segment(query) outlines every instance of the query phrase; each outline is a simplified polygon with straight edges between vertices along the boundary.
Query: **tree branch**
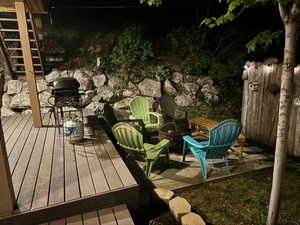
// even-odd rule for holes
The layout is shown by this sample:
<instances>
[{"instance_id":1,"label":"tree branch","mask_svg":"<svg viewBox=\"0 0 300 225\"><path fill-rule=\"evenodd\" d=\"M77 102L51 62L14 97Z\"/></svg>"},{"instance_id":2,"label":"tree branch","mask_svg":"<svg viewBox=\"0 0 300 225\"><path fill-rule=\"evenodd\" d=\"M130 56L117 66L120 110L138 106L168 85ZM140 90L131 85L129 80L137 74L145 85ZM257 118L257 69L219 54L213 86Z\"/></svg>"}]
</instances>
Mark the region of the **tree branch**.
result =
<instances>
[{"instance_id":1,"label":"tree branch","mask_svg":"<svg viewBox=\"0 0 300 225\"><path fill-rule=\"evenodd\" d=\"M291 11L291 15L293 19L294 20L296 21L300 19L299 16L300 18L300 0L295 0L292 6Z\"/></svg>"},{"instance_id":2,"label":"tree branch","mask_svg":"<svg viewBox=\"0 0 300 225\"><path fill-rule=\"evenodd\" d=\"M288 19L287 16L284 5L283 4L279 2L278 5L281 18L284 23L286 23Z\"/></svg>"}]
</instances>

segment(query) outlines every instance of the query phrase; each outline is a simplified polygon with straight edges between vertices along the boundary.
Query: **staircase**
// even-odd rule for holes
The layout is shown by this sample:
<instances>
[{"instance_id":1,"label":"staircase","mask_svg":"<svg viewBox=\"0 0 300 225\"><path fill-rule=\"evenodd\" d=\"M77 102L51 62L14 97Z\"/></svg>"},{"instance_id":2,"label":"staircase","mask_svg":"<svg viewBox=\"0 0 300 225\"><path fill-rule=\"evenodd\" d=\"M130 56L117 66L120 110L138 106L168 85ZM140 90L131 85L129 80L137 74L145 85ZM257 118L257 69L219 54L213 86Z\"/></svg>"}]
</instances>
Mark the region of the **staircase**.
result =
<instances>
[{"instance_id":1,"label":"staircase","mask_svg":"<svg viewBox=\"0 0 300 225\"><path fill-rule=\"evenodd\" d=\"M17 18L15 10L14 12L0 12L0 37L6 57L9 62L9 66L11 70L13 78L15 79L23 77L25 78L25 68L23 55L21 46L21 42L18 25ZM32 17L32 14L27 12L26 15L26 19L28 30L28 34L29 38L33 64L34 72L35 76L39 77L44 76L44 68L40 50L40 45L36 31L34 21Z\"/></svg>"}]
</instances>

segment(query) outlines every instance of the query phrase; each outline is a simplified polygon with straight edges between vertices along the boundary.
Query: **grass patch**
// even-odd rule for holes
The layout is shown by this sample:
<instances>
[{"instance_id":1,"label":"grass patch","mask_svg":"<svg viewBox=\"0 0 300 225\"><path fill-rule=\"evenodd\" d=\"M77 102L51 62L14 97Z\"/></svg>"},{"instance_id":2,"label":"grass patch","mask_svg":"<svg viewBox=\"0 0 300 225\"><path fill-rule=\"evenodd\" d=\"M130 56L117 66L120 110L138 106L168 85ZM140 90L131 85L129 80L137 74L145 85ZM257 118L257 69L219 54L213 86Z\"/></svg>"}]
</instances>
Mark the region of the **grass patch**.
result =
<instances>
[{"instance_id":1,"label":"grass patch","mask_svg":"<svg viewBox=\"0 0 300 225\"><path fill-rule=\"evenodd\" d=\"M238 176L216 183L209 183L202 185L196 189L180 193L179 195L185 198L191 203L193 211L201 215L206 220L208 224L221 225L257 225L266 224L269 200L272 182L272 168L256 171ZM289 161L282 186L282 197L279 221L279 225L296 225L300 224L300 175L299 171L300 167L300 162ZM175 225L176 223L170 213L166 212L153 220L153 224L168 225Z\"/></svg>"}]
</instances>

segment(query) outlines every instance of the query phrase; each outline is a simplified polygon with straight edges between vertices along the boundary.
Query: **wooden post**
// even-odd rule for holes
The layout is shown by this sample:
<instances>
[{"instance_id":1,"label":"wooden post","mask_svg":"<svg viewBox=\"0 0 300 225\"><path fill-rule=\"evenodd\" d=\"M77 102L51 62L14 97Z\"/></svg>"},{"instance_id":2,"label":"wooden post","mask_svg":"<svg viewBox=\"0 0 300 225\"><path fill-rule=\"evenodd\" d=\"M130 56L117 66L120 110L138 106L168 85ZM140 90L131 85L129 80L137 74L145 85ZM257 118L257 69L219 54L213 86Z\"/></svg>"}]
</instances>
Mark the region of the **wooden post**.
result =
<instances>
[{"instance_id":1,"label":"wooden post","mask_svg":"<svg viewBox=\"0 0 300 225\"><path fill-rule=\"evenodd\" d=\"M27 23L26 18L25 5L23 0L15 0L15 5L18 24L21 42L22 52L23 54L25 70L26 74L26 78L28 85L30 101L32 109L32 114L34 127L38 128L43 126L42 125L41 114L40 109L40 105L39 101L36 81L35 77L30 44Z\"/></svg>"},{"instance_id":2,"label":"wooden post","mask_svg":"<svg viewBox=\"0 0 300 225\"><path fill-rule=\"evenodd\" d=\"M11 177L6 149L1 120L1 114L0 117L0 179L0 216L4 216L12 214L16 204L14 192ZM2 99L3 92L3 90L5 79L3 74L1 74L0 81L0 99ZM2 106L2 100L0 102L0 109Z\"/></svg>"}]
</instances>

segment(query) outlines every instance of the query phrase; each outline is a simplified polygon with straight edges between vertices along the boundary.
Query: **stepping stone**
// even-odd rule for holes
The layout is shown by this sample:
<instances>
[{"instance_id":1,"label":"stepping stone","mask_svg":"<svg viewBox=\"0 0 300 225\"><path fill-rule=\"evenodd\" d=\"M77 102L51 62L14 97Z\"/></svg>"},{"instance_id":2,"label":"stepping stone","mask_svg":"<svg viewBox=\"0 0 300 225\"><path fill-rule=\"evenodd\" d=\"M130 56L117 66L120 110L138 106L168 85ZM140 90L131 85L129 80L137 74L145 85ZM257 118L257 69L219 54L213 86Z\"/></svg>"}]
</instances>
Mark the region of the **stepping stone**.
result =
<instances>
[{"instance_id":1,"label":"stepping stone","mask_svg":"<svg viewBox=\"0 0 300 225\"><path fill-rule=\"evenodd\" d=\"M206 225L205 221L203 220L201 216L192 212L187 213L186 215L182 216L181 220L181 224L184 225Z\"/></svg>"},{"instance_id":2,"label":"stepping stone","mask_svg":"<svg viewBox=\"0 0 300 225\"><path fill-rule=\"evenodd\" d=\"M170 199L174 196L174 192L167 189L161 188L155 188L154 191L160 199L164 201L167 205L169 203Z\"/></svg>"},{"instance_id":3,"label":"stepping stone","mask_svg":"<svg viewBox=\"0 0 300 225\"><path fill-rule=\"evenodd\" d=\"M176 197L169 201L169 207L171 214L173 214L177 222L181 221L181 217L190 212L191 210L191 206L186 199L185 199L181 197Z\"/></svg>"}]
</instances>

